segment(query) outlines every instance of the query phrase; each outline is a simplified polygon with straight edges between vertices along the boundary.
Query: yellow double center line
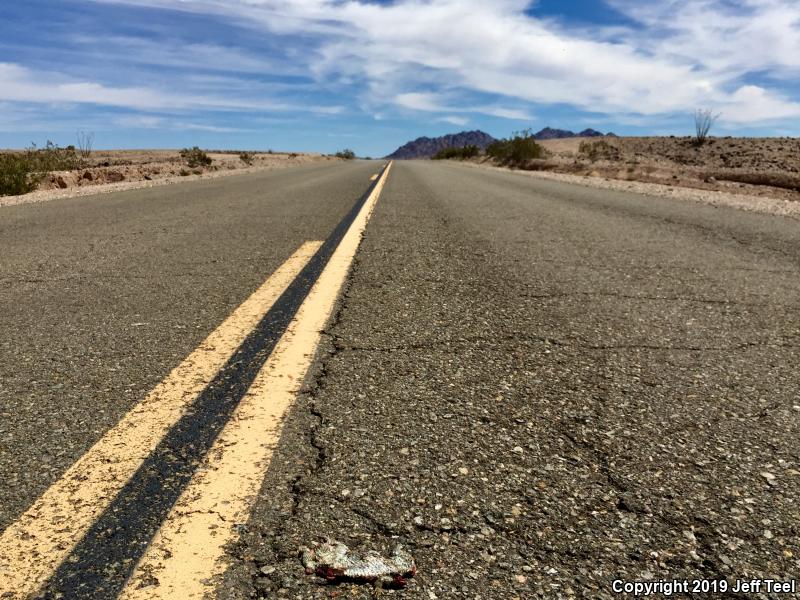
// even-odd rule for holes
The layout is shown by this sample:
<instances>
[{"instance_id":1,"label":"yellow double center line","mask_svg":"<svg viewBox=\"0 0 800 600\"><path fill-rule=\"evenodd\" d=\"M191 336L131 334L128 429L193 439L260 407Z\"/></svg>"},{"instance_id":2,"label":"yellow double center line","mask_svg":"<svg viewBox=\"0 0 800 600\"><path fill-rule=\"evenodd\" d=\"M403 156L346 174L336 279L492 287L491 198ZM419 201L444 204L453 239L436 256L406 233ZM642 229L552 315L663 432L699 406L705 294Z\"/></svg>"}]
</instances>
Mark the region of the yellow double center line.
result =
<instances>
[{"instance_id":1,"label":"yellow double center line","mask_svg":"<svg viewBox=\"0 0 800 600\"><path fill-rule=\"evenodd\" d=\"M331 314L367 224L391 168L390 163L369 195L288 327L149 545L119 597L130 599L198 599L214 589L214 577L225 570L224 546L236 537L235 524L246 521L280 434L280 420L292 403L313 360L323 330ZM306 242L270 278L237 309L216 330L34 503L29 510L0 535L0 598L24 598L38 593L169 431L183 415L319 249L323 242Z\"/></svg>"}]
</instances>

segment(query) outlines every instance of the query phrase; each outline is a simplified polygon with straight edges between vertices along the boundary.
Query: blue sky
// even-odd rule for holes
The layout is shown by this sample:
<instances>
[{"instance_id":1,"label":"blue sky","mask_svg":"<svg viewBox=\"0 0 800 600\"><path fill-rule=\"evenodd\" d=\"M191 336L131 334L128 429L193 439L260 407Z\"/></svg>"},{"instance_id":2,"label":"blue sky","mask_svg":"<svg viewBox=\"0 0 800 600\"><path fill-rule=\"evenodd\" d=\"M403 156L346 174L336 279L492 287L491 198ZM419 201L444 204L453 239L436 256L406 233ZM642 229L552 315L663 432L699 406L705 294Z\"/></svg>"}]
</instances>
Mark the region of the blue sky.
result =
<instances>
[{"instance_id":1,"label":"blue sky","mask_svg":"<svg viewBox=\"0 0 800 600\"><path fill-rule=\"evenodd\" d=\"M691 134L691 111L703 107L721 114L715 133L722 135L800 135L800 4L795 0L572 0L393 0L31 0L0 3L0 147L19 147L49 139L63 145L74 143L76 130L94 131L97 148L122 148L199 146L331 152L349 146L362 155L381 156L414 137L480 128L498 137L528 127L594 128L624 134Z\"/></svg>"}]
</instances>

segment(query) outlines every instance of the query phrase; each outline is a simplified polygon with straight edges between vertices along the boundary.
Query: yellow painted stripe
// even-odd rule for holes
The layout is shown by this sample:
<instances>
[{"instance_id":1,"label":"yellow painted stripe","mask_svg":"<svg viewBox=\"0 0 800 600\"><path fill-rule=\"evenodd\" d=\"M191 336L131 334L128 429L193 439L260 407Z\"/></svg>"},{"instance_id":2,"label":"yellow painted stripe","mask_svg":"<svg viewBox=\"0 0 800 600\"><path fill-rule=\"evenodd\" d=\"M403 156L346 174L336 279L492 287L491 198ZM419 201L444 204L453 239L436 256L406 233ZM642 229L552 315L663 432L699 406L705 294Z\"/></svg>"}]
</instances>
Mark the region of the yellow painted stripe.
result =
<instances>
[{"instance_id":1,"label":"yellow painted stripe","mask_svg":"<svg viewBox=\"0 0 800 600\"><path fill-rule=\"evenodd\" d=\"M325 268L295 317L214 445L209 454L155 537L120 597L126 600L200 600L215 589L215 579L227 568L224 547L238 536L234 525L246 522L280 436L282 417L293 403L314 358L321 336L345 281L365 228L388 175L388 168Z\"/></svg>"},{"instance_id":2,"label":"yellow painted stripe","mask_svg":"<svg viewBox=\"0 0 800 600\"><path fill-rule=\"evenodd\" d=\"M114 427L108 432L0 536L0 598L25 598L37 591L56 569L172 426L176 423L195 398L207 385L319 248L323 242L306 242L179 365Z\"/></svg>"},{"instance_id":3,"label":"yellow painted stripe","mask_svg":"<svg viewBox=\"0 0 800 600\"><path fill-rule=\"evenodd\" d=\"M370 181L375 181L379 176L379 174L375 174L370 177Z\"/></svg>"}]
</instances>

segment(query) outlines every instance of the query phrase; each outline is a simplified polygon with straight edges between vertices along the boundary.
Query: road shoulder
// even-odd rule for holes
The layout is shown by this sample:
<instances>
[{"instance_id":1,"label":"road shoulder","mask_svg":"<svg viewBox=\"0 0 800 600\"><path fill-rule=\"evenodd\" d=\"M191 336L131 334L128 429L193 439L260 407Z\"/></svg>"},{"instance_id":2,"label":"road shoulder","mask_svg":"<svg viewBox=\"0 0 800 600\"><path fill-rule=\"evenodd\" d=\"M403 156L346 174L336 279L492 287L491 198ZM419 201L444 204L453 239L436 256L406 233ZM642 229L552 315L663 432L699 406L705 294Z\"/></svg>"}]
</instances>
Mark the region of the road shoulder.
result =
<instances>
[{"instance_id":1,"label":"road shoulder","mask_svg":"<svg viewBox=\"0 0 800 600\"><path fill-rule=\"evenodd\" d=\"M721 191L702 190L693 188L607 178L541 171L527 171L476 163L465 162L458 164L468 168L482 169L499 172L512 173L519 176L574 184L597 189L623 191L654 197L667 198L701 203L716 207L721 206L765 214L800 219L800 202L765 196L738 194Z\"/></svg>"}]
</instances>

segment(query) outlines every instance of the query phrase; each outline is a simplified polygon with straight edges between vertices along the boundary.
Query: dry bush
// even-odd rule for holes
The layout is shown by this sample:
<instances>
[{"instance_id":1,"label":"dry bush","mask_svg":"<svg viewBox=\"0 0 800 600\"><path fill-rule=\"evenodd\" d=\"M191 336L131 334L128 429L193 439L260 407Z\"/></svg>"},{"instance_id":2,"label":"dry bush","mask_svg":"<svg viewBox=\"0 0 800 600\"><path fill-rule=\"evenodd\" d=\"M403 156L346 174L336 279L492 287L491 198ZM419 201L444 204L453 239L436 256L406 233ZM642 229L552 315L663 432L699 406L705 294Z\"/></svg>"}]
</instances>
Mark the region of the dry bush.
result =
<instances>
[{"instance_id":1,"label":"dry bush","mask_svg":"<svg viewBox=\"0 0 800 600\"><path fill-rule=\"evenodd\" d=\"M621 155L619 149L615 146L610 144L604 140L600 140L592 142L582 141L579 147L579 154L585 156L593 163L599 160L610 160L612 161L619 160Z\"/></svg>"},{"instance_id":2,"label":"dry bush","mask_svg":"<svg viewBox=\"0 0 800 600\"><path fill-rule=\"evenodd\" d=\"M76 137L77 135L78 148L83 159L87 159L92 155L94 140L94 133L88 133L82 130L77 132Z\"/></svg>"},{"instance_id":3,"label":"dry bush","mask_svg":"<svg viewBox=\"0 0 800 600\"><path fill-rule=\"evenodd\" d=\"M474 145L466 145L463 147L451 147L440 150L437 154L432 157L433 160L454 159L463 160L476 157L480 154L480 149Z\"/></svg>"},{"instance_id":4,"label":"dry bush","mask_svg":"<svg viewBox=\"0 0 800 600\"><path fill-rule=\"evenodd\" d=\"M34 143L23 152L11 152L0 155L0 195L19 195L33 191L48 172L73 170L81 166L74 146L62 148L49 141L44 148L38 148Z\"/></svg>"},{"instance_id":5,"label":"dry bush","mask_svg":"<svg viewBox=\"0 0 800 600\"><path fill-rule=\"evenodd\" d=\"M23 155L32 165L34 170L38 172L45 173L52 171L64 171L76 169L80 167L81 163L78 157L74 146L69 146L62 148L50 141L48 141L44 148L38 148L34 143L25 151Z\"/></svg>"},{"instance_id":6,"label":"dry bush","mask_svg":"<svg viewBox=\"0 0 800 600\"><path fill-rule=\"evenodd\" d=\"M0 154L0 195L21 195L35 190L42 177L42 174L34 172L32 165L22 153L8 153L4 154Z\"/></svg>"},{"instance_id":7,"label":"dry bush","mask_svg":"<svg viewBox=\"0 0 800 600\"><path fill-rule=\"evenodd\" d=\"M522 167L530 161L546 157L546 152L542 146L538 144L530 130L525 130L516 133L510 138L496 141L489 145L486 150L487 155L491 157L501 164L516 167Z\"/></svg>"},{"instance_id":8,"label":"dry bush","mask_svg":"<svg viewBox=\"0 0 800 600\"><path fill-rule=\"evenodd\" d=\"M709 109L698 109L694 112L695 134L694 143L698 146L702 145L706 142L708 135L716 120L719 118L720 114L715 114Z\"/></svg>"},{"instance_id":9,"label":"dry bush","mask_svg":"<svg viewBox=\"0 0 800 600\"><path fill-rule=\"evenodd\" d=\"M211 165L213 161L206 153L198 147L196 146L191 148L185 148L180 151L180 156L185 160L188 167L193 168L203 167Z\"/></svg>"}]
</instances>

